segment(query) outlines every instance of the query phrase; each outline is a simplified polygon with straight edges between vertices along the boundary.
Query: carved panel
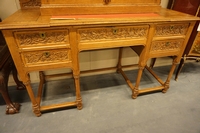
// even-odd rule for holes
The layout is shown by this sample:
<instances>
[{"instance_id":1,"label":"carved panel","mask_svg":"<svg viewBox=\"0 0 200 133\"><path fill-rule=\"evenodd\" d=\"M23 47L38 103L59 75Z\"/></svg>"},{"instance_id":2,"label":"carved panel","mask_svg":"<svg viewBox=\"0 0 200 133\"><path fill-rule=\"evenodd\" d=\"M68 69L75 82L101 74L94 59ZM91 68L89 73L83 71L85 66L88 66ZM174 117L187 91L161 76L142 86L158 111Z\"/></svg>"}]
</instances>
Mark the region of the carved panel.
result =
<instances>
[{"instance_id":1,"label":"carved panel","mask_svg":"<svg viewBox=\"0 0 200 133\"><path fill-rule=\"evenodd\" d=\"M25 65L38 64L50 63L63 62L70 61L71 59L71 55L69 49L58 49L56 50L50 50L36 51L26 52L22 53L22 60L23 60Z\"/></svg>"},{"instance_id":2,"label":"carved panel","mask_svg":"<svg viewBox=\"0 0 200 133\"><path fill-rule=\"evenodd\" d=\"M19 45L24 46L38 45L51 44L60 44L69 43L68 30L63 31L61 30L56 31L58 30L53 30L51 31L41 31L25 32L16 32L15 35L17 39Z\"/></svg>"},{"instance_id":3,"label":"carved panel","mask_svg":"<svg viewBox=\"0 0 200 133\"><path fill-rule=\"evenodd\" d=\"M183 24L178 24L162 25L157 25L156 27L155 36L163 36L178 35L185 35L189 26L189 24L185 23Z\"/></svg>"},{"instance_id":4,"label":"carved panel","mask_svg":"<svg viewBox=\"0 0 200 133\"><path fill-rule=\"evenodd\" d=\"M81 42L84 41L94 41L107 40L120 39L137 38L146 37L148 32L148 28L149 28L146 24L145 26L141 26L127 27L109 27L105 28L87 29L83 29L79 30L79 32L80 38L79 38Z\"/></svg>"},{"instance_id":5,"label":"carved panel","mask_svg":"<svg viewBox=\"0 0 200 133\"><path fill-rule=\"evenodd\" d=\"M22 9L27 8L39 8L41 5L41 0L20 0L20 5Z\"/></svg>"},{"instance_id":6,"label":"carved panel","mask_svg":"<svg viewBox=\"0 0 200 133\"><path fill-rule=\"evenodd\" d=\"M159 52L161 51L165 52L172 51L176 51L180 49L184 41L183 39L179 40L175 40L163 41L156 41L152 42L151 48L151 52Z\"/></svg>"},{"instance_id":7,"label":"carved panel","mask_svg":"<svg viewBox=\"0 0 200 133\"><path fill-rule=\"evenodd\" d=\"M200 33L198 33L194 42L192 46L191 52L193 53L191 54L199 54L200 57Z\"/></svg>"}]
</instances>

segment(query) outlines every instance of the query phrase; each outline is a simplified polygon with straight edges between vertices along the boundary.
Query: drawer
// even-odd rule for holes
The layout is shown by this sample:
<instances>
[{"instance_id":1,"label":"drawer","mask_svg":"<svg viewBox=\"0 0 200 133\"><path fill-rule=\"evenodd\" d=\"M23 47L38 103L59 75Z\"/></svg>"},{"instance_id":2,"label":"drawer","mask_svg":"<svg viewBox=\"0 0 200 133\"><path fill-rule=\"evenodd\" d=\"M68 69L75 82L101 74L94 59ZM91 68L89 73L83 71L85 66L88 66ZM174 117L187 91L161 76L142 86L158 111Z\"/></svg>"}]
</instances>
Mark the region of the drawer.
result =
<instances>
[{"instance_id":1,"label":"drawer","mask_svg":"<svg viewBox=\"0 0 200 133\"><path fill-rule=\"evenodd\" d=\"M18 47L27 47L31 46L46 45L52 45L65 44L69 44L69 33L68 29L63 29L59 30L47 30L23 31L18 31L14 32L15 37L18 45Z\"/></svg>"},{"instance_id":2,"label":"drawer","mask_svg":"<svg viewBox=\"0 0 200 133\"><path fill-rule=\"evenodd\" d=\"M52 62L52 64L61 63L67 63L71 62L71 53L70 49L49 49L51 50L46 50L30 51L25 51L21 52L21 58L25 66L28 66L43 65L41 64L46 65L51 65Z\"/></svg>"},{"instance_id":3,"label":"drawer","mask_svg":"<svg viewBox=\"0 0 200 133\"><path fill-rule=\"evenodd\" d=\"M161 36L178 36L182 35L180 36L186 35L189 25L189 23L178 23L174 24L168 23L170 24L166 24L156 25L155 34L154 36L158 37Z\"/></svg>"},{"instance_id":4,"label":"drawer","mask_svg":"<svg viewBox=\"0 0 200 133\"><path fill-rule=\"evenodd\" d=\"M179 39L175 40L169 40L165 41L167 40L162 41L164 40L160 41L153 41L151 45L150 53L152 54L161 53L162 55L167 54L171 52L179 52L181 49L183 45L184 41L184 39Z\"/></svg>"},{"instance_id":5,"label":"drawer","mask_svg":"<svg viewBox=\"0 0 200 133\"><path fill-rule=\"evenodd\" d=\"M126 39L126 40L129 39L142 38L146 38L147 36L148 31L149 27L148 25L144 25L142 26L134 26L116 27L108 27L94 28L90 28L78 29L78 41L81 42L87 42L91 43L93 42L110 41L114 41Z\"/></svg>"}]
</instances>

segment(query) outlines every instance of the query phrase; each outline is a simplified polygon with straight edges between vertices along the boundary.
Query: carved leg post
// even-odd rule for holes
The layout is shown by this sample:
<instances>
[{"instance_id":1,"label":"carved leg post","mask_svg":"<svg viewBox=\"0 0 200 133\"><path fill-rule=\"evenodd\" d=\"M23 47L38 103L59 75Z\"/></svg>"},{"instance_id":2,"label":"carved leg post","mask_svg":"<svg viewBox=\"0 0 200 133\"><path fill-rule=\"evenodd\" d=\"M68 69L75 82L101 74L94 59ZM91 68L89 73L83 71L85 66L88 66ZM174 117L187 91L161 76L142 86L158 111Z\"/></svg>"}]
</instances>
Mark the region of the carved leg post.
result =
<instances>
[{"instance_id":1,"label":"carved leg post","mask_svg":"<svg viewBox=\"0 0 200 133\"><path fill-rule=\"evenodd\" d=\"M32 107L33 111L36 116L41 116L41 114L39 106L37 102L36 101L33 91L31 86L29 74L28 74L23 78L22 76L22 80L24 84L26 87L28 93L31 101L32 103Z\"/></svg>"},{"instance_id":2,"label":"carved leg post","mask_svg":"<svg viewBox=\"0 0 200 133\"><path fill-rule=\"evenodd\" d=\"M145 67L140 65L139 68L138 72L135 86L133 90L132 91L132 98L135 99L136 99L139 93L139 89L138 89L140 82L141 78L144 68Z\"/></svg>"},{"instance_id":3,"label":"carved leg post","mask_svg":"<svg viewBox=\"0 0 200 133\"><path fill-rule=\"evenodd\" d=\"M176 67L177 62L176 57L173 61L171 68L165 83L164 85L164 89L161 91L164 93L166 93L169 88L169 86L170 80L173 74Z\"/></svg>"},{"instance_id":4,"label":"carved leg post","mask_svg":"<svg viewBox=\"0 0 200 133\"><path fill-rule=\"evenodd\" d=\"M122 68L121 63L122 58L122 54L123 48L121 47L120 46L119 51L118 61L117 68L117 72L119 73Z\"/></svg>"},{"instance_id":5,"label":"carved leg post","mask_svg":"<svg viewBox=\"0 0 200 133\"><path fill-rule=\"evenodd\" d=\"M77 105L77 109L81 110L83 108L82 104L82 100L80 92L80 74L76 75L73 75L74 79L75 86L76 92L76 99Z\"/></svg>"},{"instance_id":6,"label":"carved leg post","mask_svg":"<svg viewBox=\"0 0 200 133\"><path fill-rule=\"evenodd\" d=\"M185 57L181 59L180 64L179 64L176 72L175 79L177 82L178 76L180 73L183 67L186 60L186 57Z\"/></svg>"},{"instance_id":7,"label":"carved leg post","mask_svg":"<svg viewBox=\"0 0 200 133\"><path fill-rule=\"evenodd\" d=\"M150 64L149 68L150 66L151 70L154 66L157 58L152 58Z\"/></svg>"}]
</instances>

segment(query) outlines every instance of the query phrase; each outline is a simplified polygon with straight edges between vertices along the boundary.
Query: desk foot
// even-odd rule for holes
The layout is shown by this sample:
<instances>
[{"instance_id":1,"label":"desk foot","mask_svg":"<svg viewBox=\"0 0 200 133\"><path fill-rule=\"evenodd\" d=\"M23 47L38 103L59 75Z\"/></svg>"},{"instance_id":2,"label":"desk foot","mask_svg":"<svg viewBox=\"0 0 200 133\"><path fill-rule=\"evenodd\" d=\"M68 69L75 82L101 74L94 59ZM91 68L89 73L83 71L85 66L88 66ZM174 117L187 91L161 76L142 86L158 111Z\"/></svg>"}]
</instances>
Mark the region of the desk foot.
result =
<instances>
[{"instance_id":1,"label":"desk foot","mask_svg":"<svg viewBox=\"0 0 200 133\"><path fill-rule=\"evenodd\" d=\"M136 88L135 87L133 91L132 89L132 98L135 99L136 99L139 94L139 90Z\"/></svg>"},{"instance_id":2,"label":"desk foot","mask_svg":"<svg viewBox=\"0 0 200 133\"><path fill-rule=\"evenodd\" d=\"M21 105L18 103L14 103L10 105L7 105L6 110L6 114L14 114L19 112L20 108Z\"/></svg>"},{"instance_id":3,"label":"desk foot","mask_svg":"<svg viewBox=\"0 0 200 133\"><path fill-rule=\"evenodd\" d=\"M162 93L166 93L169 88L169 82L165 83L164 90L163 88Z\"/></svg>"},{"instance_id":4,"label":"desk foot","mask_svg":"<svg viewBox=\"0 0 200 133\"><path fill-rule=\"evenodd\" d=\"M33 110L34 114L38 117L41 116L41 113L38 105L36 104L34 105L33 106Z\"/></svg>"},{"instance_id":5,"label":"desk foot","mask_svg":"<svg viewBox=\"0 0 200 133\"><path fill-rule=\"evenodd\" d=\"M77 105L77 109L80 110L83 108L82 103L78 103Z\"/></svg>"},{"instance_id":6,"label":"desk foot","mask_svg":"<svg viewBox=\"0 0 200 133\"><path fill-rule=\"evenodd\" d=\"M82 102L82 98L80 97L76 99L78 100L76 101L77 103L77 109L80 110L83 108Z\"/></svg>"},{"instance_id":7,"label":"desk foot","mask_svg":"<svg viewBox=\"0 0 200 133\"><path fill-rule=\"evenodd\" d=\"M137 95L132 95L132 98L135 99L137 98Z\"/></svg>"}]
</instances>

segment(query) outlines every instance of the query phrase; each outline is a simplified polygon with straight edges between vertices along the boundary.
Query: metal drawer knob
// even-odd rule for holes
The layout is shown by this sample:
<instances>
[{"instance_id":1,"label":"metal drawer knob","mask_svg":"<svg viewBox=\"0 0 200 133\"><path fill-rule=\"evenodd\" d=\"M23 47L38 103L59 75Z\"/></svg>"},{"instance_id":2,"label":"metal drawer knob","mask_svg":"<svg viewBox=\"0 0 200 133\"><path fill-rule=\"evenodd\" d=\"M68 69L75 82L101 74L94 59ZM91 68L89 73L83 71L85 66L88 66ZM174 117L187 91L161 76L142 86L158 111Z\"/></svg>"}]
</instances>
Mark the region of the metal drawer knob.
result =
<instances>
[{"instance_id":1,"label":"metal drawer knob","mask_svg":"<svg viewBox=\"0 0 200 133\"><path fill-rule=\"evenodd\" d=\"M170 44L170 42L166 42L165 45L165 46L169 46Z\"/></svg>"},{"instance_id":2,"label":"metal drawer knob","mask_svg":"<svg viewBox=\"0 0 200 133\"><path fill-rule=\"evenodd\" d=\"M103 0L104 4L107 4L111 2L111 0Z\"/></svg>"},{"instance_id":3,"label":"metal drawer knob","mask_svg":"<svg viewBox=\"0 0 200 133\"><path fill-rule=\"evenodd\" d=\"M47 59L50 55L50 52L44 52L43 54Z\"/></svg>"},{"instance_id":4,"label":"metal drawer knob","mask_svg":"<svg viewBox=\"0 0 200 133\"><path fill-rule=\"evenodd\" d=\"M39 33L39 34L41 38L45 38L46 36L46 34L44 33Z\"/></svg>"},{"instance_id":5,"label":"metal drawer knob","mask_svg":"<svg viewBox=\"0 0 200 133\"><path fill-rule=\"evenodd\" d=\"M113 34L117 34L118 33L118 29L113 29Z\"/></svg>"},{"instance_id":6,"label":"metal drawer knob","mask_svg":"<svg viewBox=\"0 0 200 133\"><path fill-rule=\"evenodd\" d=\"M174 28L174 26L172 24L170 27L170 30L173 30Z\"/></svg>"}]
</instances>

